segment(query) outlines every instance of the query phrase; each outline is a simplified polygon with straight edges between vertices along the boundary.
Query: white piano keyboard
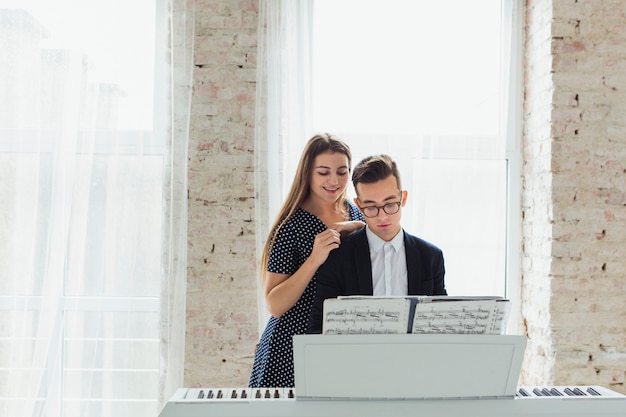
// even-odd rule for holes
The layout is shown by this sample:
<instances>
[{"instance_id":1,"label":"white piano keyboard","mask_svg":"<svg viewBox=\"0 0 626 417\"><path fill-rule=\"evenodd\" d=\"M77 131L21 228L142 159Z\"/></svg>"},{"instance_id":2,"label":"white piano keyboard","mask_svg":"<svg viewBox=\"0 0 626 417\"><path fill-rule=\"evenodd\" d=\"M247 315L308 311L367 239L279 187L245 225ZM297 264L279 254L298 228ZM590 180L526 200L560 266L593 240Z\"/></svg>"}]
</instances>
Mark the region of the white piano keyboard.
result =
<instances>
[{"instance_id":1,"label":"white piano keyboard","mask_svg":"<svg viewBox=\"0 0 626 417\"><path fill-rule=\"evenodd\" d=\"M626 398L624 395L600 386L553 386L551 387L520 387L516 393L516 397L521 398L528 398L551 397L555 398L564 397L582 398L587 397L609 397Z\"/></svg>"},{"instance_id":2,"label":"white piano keyboard","mask_svg":"<svg viewBox=\"0 0 626 417\"><path fill-rule=\"evenodd\" d=\"M553 386L549 387L520 387L516 393L515 398L493 399L424 399L390 400L378 399L364 400L314 399L298 400L295 388L180 388L163 409L158 417L206 417L210 416L225 417L333 417L357 415L361 417L407 417L411 416L430 417L570 417L626 417L626 396L600 386Z\"/></svg>"},{"instance_id":3,"label":"white piano keyboard","mask_svg":"<svg viewBox=\"0 0 626 417\"><path fill-rule=\"evenodd\" d=\"M224 400L231 401L238 400L242 401L261 400L295 399L295 388L190 388L184 394L184 400L197 401L215 401Z\"/></svg>"}]
</instances>

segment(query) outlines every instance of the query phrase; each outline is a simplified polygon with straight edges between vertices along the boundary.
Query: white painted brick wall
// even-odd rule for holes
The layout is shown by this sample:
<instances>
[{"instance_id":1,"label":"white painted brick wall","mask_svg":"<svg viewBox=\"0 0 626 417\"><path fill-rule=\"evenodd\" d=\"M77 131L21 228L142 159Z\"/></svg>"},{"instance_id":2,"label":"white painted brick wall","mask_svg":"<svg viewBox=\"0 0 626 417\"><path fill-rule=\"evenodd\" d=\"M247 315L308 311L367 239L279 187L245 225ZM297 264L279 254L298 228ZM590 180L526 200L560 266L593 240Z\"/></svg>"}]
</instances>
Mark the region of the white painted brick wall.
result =
<instances>
[{"instance_id":1,"label":"white painted brick wall","mask_svg":"<svg viewBox=\"0 0 626 417\"><path fill-rule=\"evenodd\" d=\"M258 10L256 1L196 0L194 90L189 151L189 207L187 325L185 371L185 386L247 386L255 345L258 340L256 281L254 198L254 138L257 24Z\"/></svg>"},{"instance_id":2,"label":"white painted brick wall","mask_svg":"<svg viewBox=\"0 0 626 417\"><path fill-rule=\"evenodd\" d=\"M624 267L626 255L626 128L626 80L623 73L626 51L620 46L626 39L626 3L612 0L542 0L527 2L526 75L526 93L524 145L523 238L523 313L530 340L524 371L524 382L528 384L598 384L623 392L626 367L626 271Z\"/></svg>"}]
</instances>

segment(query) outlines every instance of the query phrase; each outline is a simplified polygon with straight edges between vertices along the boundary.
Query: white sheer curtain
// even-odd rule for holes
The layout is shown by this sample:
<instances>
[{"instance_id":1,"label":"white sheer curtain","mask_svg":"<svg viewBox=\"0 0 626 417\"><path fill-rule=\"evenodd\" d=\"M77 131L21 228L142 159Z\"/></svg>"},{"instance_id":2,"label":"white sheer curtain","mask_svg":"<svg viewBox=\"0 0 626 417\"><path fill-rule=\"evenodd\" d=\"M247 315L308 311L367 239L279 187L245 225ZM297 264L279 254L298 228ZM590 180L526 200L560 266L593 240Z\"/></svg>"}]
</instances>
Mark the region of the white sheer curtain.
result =
<instances>
[{"instance_id":1,"label":"white sheer curtain","mask_svg":"<svg viewBox=\"0 0 626 417\"><path fill-rule=\"evenodd\" d=\"M161 279L160 342L161 362L160 366L159 409L167 402L175 391L183 385L184 373L186 301L187 251L187 199L188 193L187 178L188 146L193 77L194 11L195 0L169 0L170 12L169 30L170 48L169 79L163 83L170 86L167 110L164 120L170 120L169 135L166 139L167 147L164 182L165 202L163 216L163 271Z\"/></svg>"},{"instance_id":2,"label":"white sheer curtain","mask_svg":"<svg viewBox=\"0 0 626 417\"><path fill-rule=\"evenodd\" d=\"M256 217L257 221L257 251L262 248L270 225L277 213L291 184L302 148L302 144L311 137L311 46L313 11L313 0L259 0L259 41L258 46L255 148L256 165L255 172L255 188L257 192ZM267 319L267 311L259 290L259 327L262 331Z\"/></svg>"},{"instance_id":3,"label":"white sheer curtain","mask_svg":"<svg viewBox=\"0 0 626 417\"><path fill-rule=\"evenodd\" d=\"M0 0L0 220L0 416L155 416L162 402L182 381L186 240L186 182L187 112L189 107L191 38L185 18L188 2L161 0L82 0Z\"/></svg>"}]
</instances>

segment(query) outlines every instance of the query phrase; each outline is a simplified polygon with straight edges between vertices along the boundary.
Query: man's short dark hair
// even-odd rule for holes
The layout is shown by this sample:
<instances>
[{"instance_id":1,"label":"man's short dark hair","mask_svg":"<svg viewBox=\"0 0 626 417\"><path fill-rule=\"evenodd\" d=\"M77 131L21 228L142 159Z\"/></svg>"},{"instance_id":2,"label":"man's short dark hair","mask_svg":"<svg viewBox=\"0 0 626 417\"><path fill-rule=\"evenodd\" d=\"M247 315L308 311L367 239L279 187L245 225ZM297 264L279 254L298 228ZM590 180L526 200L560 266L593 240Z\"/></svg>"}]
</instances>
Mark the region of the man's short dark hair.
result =
<instances>
[{"instance_id":1,"label":"man's short dark hair","mask_svg":"<svg viewBox=\"0 0 626 417\"><path fill-rule=\"evenodd\" d=\"M402 191L399 171L395 162L390 156L382 154L378 155L369 156L360 161L354 168L352 178L353 185L356 191L357 184L362 183L374 183L383 180L392 175L396 177L398 189Z\"/></svg>"}]
</instances>

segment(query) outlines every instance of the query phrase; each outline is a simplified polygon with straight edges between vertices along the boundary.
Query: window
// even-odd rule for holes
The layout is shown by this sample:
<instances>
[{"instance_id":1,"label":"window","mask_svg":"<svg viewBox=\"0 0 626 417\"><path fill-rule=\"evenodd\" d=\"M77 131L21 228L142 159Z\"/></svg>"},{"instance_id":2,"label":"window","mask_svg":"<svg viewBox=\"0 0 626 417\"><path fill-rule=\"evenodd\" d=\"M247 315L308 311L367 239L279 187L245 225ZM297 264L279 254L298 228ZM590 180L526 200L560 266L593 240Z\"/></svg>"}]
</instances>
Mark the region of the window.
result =
<instances>
[{"instance_id":1,"label":"window","mask_svg":"<svg viewBox=\"0 0 626 417\"><path fill-rule=\"evenodd\" d=\"M167 88L156 90L157 77L166 71L167 62L158 58L166 55L167 2L150 0L69 1L5 1L0 11L0 40L3 72L0 87L0 289L0 416L149 416L157 414L160 357L159 348L163 206Z\"/></svg>"},{"instance_id":2,"label":"window","mask_svg":"<svg viewBox=\"0 0 626 417\"><path fill-rule=\"evenodd\" d=\"M511 194L519 191L519 151L510 116L515 110L515 70L510 64L510 42L513 2L508 0L454 1L376 0L316 0L313 24L312 107L312 130L334 133L345 140L353 150L354 164L368 154L387 153L397 160L402 176L402 187L410 193L403 214L404 229L439 246L444 252L446 264L446 283L449 295L498 295L516 298L510 287L516 280L519 208Z\"/></svg>"}]
</instances>

